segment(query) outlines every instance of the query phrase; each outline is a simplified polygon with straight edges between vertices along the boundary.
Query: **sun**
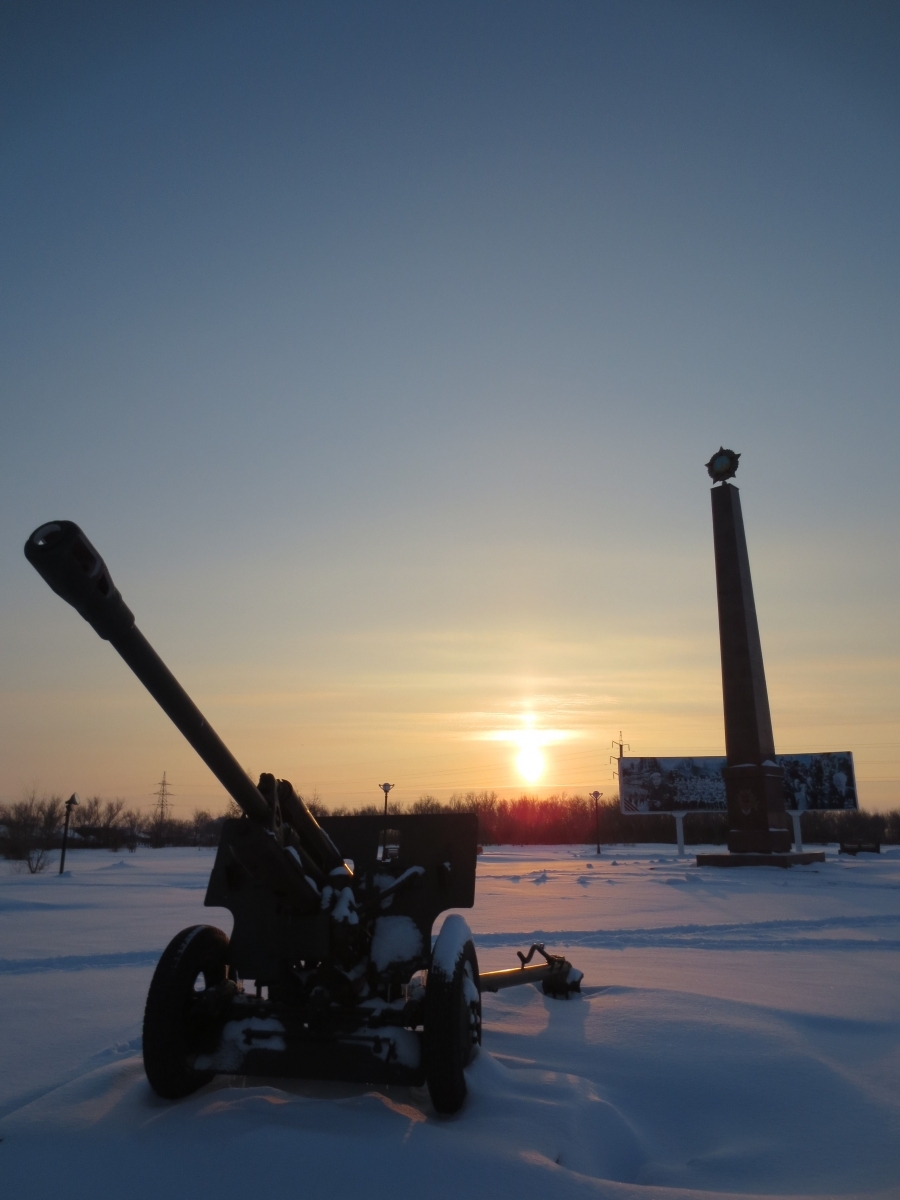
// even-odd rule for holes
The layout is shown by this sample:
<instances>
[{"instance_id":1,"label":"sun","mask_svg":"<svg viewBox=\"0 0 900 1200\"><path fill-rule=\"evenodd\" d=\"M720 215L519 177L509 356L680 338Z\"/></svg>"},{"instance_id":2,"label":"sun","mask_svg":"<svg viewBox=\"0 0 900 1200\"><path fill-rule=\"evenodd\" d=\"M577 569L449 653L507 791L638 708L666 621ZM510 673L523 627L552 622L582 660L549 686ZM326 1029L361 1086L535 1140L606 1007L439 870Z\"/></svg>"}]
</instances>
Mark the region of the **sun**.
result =
<instances>
[{"instance_id":1,"label":"sun","mask_svg":"<svg viewBox=\"0 0 900 1200\"><path fill-rule=\"evenodd\" d=\"M515 761L520 774L527 784L535 784L540 779L544 771L545 763L544 756L540 750L538 735L531 731L523 731L518 738L521 749Z\"/></svg>"},{"instance_id":2,"label":"sun","mask_svg":"<svg viewBox=\"0 0 900 1200\"><path fill-rule=\"evenodd\" d=\"M535 727L535 717L531 714L526 714L523 719L524 728L505 728L489 730L475 735L479 739L511 743L518 748L515 764L521 779L529 785L534 785L545 775L546 763L543 747L560 742L567 741L579 735L576 731Z\"/></svg>"}]
</instances>

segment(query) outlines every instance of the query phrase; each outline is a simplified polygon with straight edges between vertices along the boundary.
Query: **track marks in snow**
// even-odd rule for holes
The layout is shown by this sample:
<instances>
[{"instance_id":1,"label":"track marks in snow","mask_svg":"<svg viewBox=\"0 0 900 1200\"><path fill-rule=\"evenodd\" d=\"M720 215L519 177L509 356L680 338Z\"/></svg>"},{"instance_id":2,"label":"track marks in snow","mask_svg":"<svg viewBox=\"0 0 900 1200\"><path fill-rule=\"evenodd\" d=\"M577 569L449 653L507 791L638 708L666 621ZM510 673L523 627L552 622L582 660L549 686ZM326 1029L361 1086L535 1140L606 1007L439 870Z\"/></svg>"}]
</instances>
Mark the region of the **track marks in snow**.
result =
<instances>
[{"instance_id":1,"label":"track marks in snow","mask_svg":"<svg viewBox=\"0 0 900 1200\"><path fill-rule=\"evenodd\" d=\"M876 930L896 930L900 935L900 916L889 915L837 916L818 919L792 919L739 923L706 924L611 930L543 930L473 935L477 947L489 948L513 946L536 941L558 948L578 946L614 950L658 948L685 948L698 950L753 951L817 950L830 952L867 950L894 951L900 950L900 937L877 936ZM837 931L856 933L853 937L835 937Z\"/></svg>"},{"instance_id":2,"label":"track marks in snow","mask_svg":"<svg viewBox=\"0 0 900 1200\"><path fill-rule=\"evenodd\" d=\"M85 904L59 903L0 897L0 915L7 914L34 913L46 913L58 911L68 912L74 910L91 907Z\"/></svg>"},{"instance_id":3,"label":"track marks in snow","mask_svg":"<svg viewBox=\"0 0 900 1200\"><path fill-rule=\"evenodd\" d=\"M20 959L0 959L0 975L17 975L43 973L53 971L70 971L105 970L126 967L155 966L163 952L160 948L155 950L86 955L73 955Z\"/></svg>"}]
</instances>

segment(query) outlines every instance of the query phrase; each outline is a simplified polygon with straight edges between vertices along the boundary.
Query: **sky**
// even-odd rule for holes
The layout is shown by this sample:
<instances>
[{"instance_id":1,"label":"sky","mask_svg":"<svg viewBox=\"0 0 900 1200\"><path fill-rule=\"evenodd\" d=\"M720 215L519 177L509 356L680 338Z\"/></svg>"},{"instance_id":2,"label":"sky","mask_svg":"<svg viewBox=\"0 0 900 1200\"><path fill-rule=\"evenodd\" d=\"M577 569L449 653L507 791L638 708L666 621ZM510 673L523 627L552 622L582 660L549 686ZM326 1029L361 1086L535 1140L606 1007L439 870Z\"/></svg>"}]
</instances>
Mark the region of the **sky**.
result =
<instances>
[{"instance_id":1,"label":"sky","mask_svg":"<svg viewBox=\"0 0 900 1200\"><path fill-rule=\"evenodd\" d=\"M612 739L645 756L725 753L707 460L721 444L735 450L778 752L853 750L864 807L900 808L900 567L897 554L900 343L900 6L874 3L305 3L31 3L3 5L0 36L0 800L75 791L147 806L165 770L177 815L224 807L225 793L111 649L27 565L21 548L34 527L58 517L77 521L104 557L140 627L251 775L267 769L329 805L377 803L385 780L399 803L482 788L506 794L615 793Z\"/></svg>"}]
</instances>

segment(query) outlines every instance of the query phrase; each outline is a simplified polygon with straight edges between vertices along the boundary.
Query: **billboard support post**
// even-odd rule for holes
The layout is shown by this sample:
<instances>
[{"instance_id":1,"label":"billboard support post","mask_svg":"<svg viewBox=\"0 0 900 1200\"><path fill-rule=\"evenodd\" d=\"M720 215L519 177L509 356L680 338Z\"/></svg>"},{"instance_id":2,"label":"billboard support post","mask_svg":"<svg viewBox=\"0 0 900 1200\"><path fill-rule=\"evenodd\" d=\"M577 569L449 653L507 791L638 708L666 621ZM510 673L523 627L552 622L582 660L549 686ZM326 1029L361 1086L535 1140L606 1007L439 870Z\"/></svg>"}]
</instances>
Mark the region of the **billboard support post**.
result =
<instances>
[{"instance_id":1,"label":"billboard support post","mask_svg":"<svg viewBox=\"0 0 900 1200\"><path fill-rule=\"evenodd\" d=\"M683 827L684 817L684 812L676 812L672 814L675 818L678 849L678 857L685 857L684 829Z\"/></svg>"},{"instance_id":2,"label":"billboard support post","mask_svg":"<svg viewBox=\"0 0 900 1200\"><path fill-rule=\"evenodd\" d=\"M603 793L595 789L590 795L594 802L594 810L596 830L596 853L599 857L601 853L600 830L600 818L599 801L602 797Z\"/></svg>"},{"instance_id":3,"label":"billboard support post","mask_svg":"<svg viewBox=\"0 0 900 1200\"><path fill-rule=\"evenodd\" d=\"M793 810L787 810L787 815L791 817L793 825L794 837L794 848L797 853L803 853L801 825L801 814L799 810Z\"/></svg>"}]
</instances>

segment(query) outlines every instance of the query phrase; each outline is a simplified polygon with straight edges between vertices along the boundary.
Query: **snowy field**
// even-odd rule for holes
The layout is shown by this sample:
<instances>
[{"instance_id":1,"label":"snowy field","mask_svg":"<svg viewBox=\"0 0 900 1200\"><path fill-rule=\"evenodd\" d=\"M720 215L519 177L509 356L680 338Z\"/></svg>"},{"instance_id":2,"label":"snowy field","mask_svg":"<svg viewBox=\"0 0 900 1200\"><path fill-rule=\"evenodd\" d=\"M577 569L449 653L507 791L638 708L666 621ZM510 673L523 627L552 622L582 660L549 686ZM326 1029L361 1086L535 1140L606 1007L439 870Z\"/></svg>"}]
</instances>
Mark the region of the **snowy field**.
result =
<instances>
[{"instance_id":1,"label":"snowy field","mask_svg":"<svg viewBox=\"0 0 900 1200\"><path fill-rule=\"evenodd\" d=\"M71 852L68 877L22 875L0 862L0 1189L12 1197L136 1197L274 1194L309 1197L671 1197L739 1193L745 1195L900 1194L900 848L847 860L830 848L826 864L802 868L700 869L667 847L606 847L600 860L583 848L499 848L480 858L476 907L468 913L483 968L516 965L515 950L540 939L585 972L584 994L567 1002L549 1000L531 986L484 998L484 1046L469 1073L470 1098L457 1117L436 1118L424 1090L222 1077L179 1104L158 1101L143 1078L139 1028L145 996L158 954L178 929L203 921L230 931L230 914L201 907L213 851Z\"/></svg>"}]
</instances>

